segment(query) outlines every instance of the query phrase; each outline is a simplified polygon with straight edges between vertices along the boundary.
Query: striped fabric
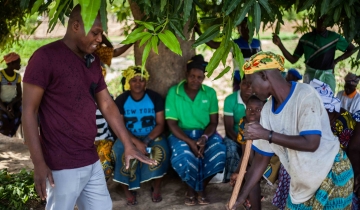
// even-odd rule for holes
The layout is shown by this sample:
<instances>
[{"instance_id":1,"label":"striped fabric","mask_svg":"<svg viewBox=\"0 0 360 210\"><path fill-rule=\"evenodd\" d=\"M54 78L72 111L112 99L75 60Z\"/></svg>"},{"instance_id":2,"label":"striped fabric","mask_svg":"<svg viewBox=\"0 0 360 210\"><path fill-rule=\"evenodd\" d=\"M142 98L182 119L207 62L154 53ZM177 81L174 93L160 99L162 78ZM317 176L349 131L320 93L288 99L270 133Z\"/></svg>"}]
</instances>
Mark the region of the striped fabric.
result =
<instances>
[{"instance_id":1,"label":"striped fabric","mask_svg":"<svg viewBox=\"0 0 360 210\"><path fill-rule=\"evenodd\" d=\"M97 131L97 135L95 139L95 141L104 140L109 140L114 141L114 139L110 130L108 124L105 119L102 115L102 114L98 108L96 111L96 119Z\"/></svg>"}]
</instances>

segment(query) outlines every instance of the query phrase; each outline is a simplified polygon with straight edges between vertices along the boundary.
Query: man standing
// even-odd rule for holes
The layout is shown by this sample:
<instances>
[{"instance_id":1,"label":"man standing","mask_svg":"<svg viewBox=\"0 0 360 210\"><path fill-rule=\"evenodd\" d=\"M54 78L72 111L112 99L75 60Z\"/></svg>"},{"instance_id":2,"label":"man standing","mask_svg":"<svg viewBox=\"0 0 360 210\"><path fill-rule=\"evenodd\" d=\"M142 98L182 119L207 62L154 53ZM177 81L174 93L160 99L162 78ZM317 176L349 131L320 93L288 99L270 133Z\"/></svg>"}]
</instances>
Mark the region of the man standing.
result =
<instances>
[{"instance_id":1,"label":"man standing","mask_svg":"<svg viewBox=\"0 0 360 210\"><path fill-rule=\"evenodd\" d=\"M260 123L249 123L245 125L244 138L254 140L252 148L256 153L250 169L246 173L246 182L239 195L236 206L242 205L253 187L260 179L271 157L276 154L291 178L289 195L286 205L286 209L325 209L329 208L346 209L350 208L353 190L353 169L345 152L340 148L338 140L333 134L329 125L329 118L322 101L316 90L307 84L294 82L288 83L279 72L284 70L284 57L268 52L260 52L250 58L243 67L247 81L251 84L253 91L260 99L264 100L272 96L262 109Z\"/></svg>"},{"instance_id":2,"label":"man standing","mask_svg":"<svg viewBox=\"0 0 360 210\"><path fill-rule=\"evenodd\" d=\"M297 62L304 53L305 58L306 70L304 76L303 82L308 83L315 78L329 85L334 92L335 92L336 83L334 73L334 67L338 62L350 57L353 53L354 45L346 41L344 37L334 32L327 30L323 24L324 20L324 16L317 20L316 29L309 33L304 34L300 39L293 55L285 48L280 39L275 33L273 36L273 43L279 47L285 58L293 64ZM344 52L344 54L335 59L335 51L338 50Z\"/></svg>"},{"instance_id":3,"label":"man standing","mask_svg":"<svg viewBox=\"0 0 360 210\"><path fill-rule=\"evenodd\" d=\"M357 91L356 88L359 82L360 78L354 74L349 72L344 79L345 81L344 90L339 92L338 91L337 98L339 98L341 102L341 107L350 112L350 113L354 113L359 110L360 110L360 95Z\"/></svg>"},{"instance_id":4,"label":"man standing","mask_svg":"<svg viewBox=\"0 0 360 210\"><path fill-rule=\"evenodd\" d=\"M95 113L96 103L117 136L121 137L125 146L125 154L127 167L131 158L136 158L147 164L155 164L155 162L142 155L132 144L129 136L120 118L120 114L107 89L101 71L99 58L91 55L102 41L102 35L103 31L99 14L88 34L85 34L83 21L80 13L81 9L78 4L73 10L70 16L66 33L64 38L44 46L37 50L31 58L25 72L24 79L23 120L26 143L29 148L34 167L34 178L36 191L42 199L47 199L46 209L73 209L76 204L80 210L85 209L112 209L112 204L94 143L97 132ZM38 116L40 127L40 138L38 131Z\"/></svg>"}]
</instances>

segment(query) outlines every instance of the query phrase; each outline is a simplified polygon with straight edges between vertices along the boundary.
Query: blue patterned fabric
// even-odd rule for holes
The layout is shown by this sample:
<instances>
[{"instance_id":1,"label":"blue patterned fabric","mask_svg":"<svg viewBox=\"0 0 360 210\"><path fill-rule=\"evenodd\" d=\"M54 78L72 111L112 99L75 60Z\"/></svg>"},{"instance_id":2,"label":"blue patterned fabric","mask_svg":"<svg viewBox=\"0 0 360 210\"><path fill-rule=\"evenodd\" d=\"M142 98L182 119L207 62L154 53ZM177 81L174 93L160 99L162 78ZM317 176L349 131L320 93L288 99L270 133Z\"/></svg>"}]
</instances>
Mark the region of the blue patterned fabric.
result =
<instances>
[{"instance_id":1,"label":"blue patterned fabric","mask_svg":"<svg viewBox=\"0 0 360 210\"><path fill-rule=\"evenodd\" d=\"M171 164L174 169L178 174L180 178L196 191L203 191L203 180L211 176L223 171L225 164L226 154L226 148L220 135L216 134L216 133L209 137L204 150L204 159L195 157L190 148L185 142L172 135L168 138L172 153L171 160ZM184 130L184 133L190 138L195 141L203 135L203 130Z\"/></svg>"},{"instance_id":2,"label":"blue patterned fabric","mask_svg":"<svg viewBox=\"0 0 360 210\"><path fill-rule=\"evenodd\" d=\"M356 112L352 114L353 119L357 122L360 122L360 110L356 111Z\"/></svg>"},{"instance_id":3,"label":"blue patterned fabric","mask_svg":"<svg viewBox=\"0 0 360 210\"><path fill-rule=\"evenodd\" d=\"M295 210L316 210L320 209L329 210L336 210L351 209L351 205L353 198L353 192L354 176L352 167L348 158L345 152L341 148L336 156L333 165L327 176L313 196L309 200L304 203L298 204L292 204L290 196L287 198L286 209Z\"/></svg>"},{"instance_id":4,"label":"blue patterned fabric","mask_svg":"<svg viewBox=\"0 0 360 210\"><path fill-rule=\"evenodd\" d=\"M153 166L145 164L138 162L134 163L132 169L126 170L124 162L125 162L124 155L124 146L121 141L117 139L112 148L112 154L115 160L114 175L113 181L115 181L129 186L129 190L132 190L140 188L140 183L159 178L163 177L167 172L170 162L169 155L170 155L167 141L165 137L160 136L153 141L149 143L148 147L152 147L151 148L150 158L155 160L159 163ZM141 140L143 140L143 137L137 137ZM129 164L132 165L133 161ZM133 170L133 173L130 172Z\"/></svg>"},{"instance_id":5,"label":"blue patterned fabric","mask_svg":"<svg viewBox=\"0 0 360 210\"><path fill-rule=\"evenodd\" d=\"M231 139L227 137L225 137L224 140L224 142L226 146L226 163L225 167L224 178L223 182L229 182L230 180L231 175L235 172L240 162L242 150L241 145L237 143Z\"/></svg>"}]
</instances>

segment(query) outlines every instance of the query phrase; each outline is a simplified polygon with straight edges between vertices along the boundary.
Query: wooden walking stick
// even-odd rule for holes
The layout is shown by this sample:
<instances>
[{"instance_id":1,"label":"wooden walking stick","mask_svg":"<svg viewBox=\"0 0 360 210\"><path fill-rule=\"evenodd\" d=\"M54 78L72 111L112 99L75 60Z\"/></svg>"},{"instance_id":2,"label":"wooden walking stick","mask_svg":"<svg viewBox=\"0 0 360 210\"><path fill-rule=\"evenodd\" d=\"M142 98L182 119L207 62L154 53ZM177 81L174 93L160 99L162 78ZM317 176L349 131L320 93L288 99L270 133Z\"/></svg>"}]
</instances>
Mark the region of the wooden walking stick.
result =
<instances>
[{"instance_id":1,"label":"wooden walking stick","mask_svg":"<svg viewBox=\"0 0 360 210\"><path fill-rule=\"evenodd\" d=\"M241 164L240 171L237 178L232 194L231 198L228 204L227 209L230 209L236 202L238 195L240 191L241 186L245 175L251 150L252 140L247 140L245 150Z\"/></svg>"}]
</instances>

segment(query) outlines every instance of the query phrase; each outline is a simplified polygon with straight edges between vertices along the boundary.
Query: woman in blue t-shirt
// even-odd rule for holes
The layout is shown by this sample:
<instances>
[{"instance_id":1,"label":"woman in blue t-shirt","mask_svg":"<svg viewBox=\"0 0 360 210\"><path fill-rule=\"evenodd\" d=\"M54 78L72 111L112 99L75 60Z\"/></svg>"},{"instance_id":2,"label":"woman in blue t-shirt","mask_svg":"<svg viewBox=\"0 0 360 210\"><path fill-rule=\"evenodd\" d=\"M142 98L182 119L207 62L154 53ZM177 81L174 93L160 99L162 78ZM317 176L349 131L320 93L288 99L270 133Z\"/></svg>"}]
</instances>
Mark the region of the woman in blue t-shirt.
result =
<instances>
[{"instance_id":1,"label":"woman in blue t-shirt","mask_svg":"<svg viewBox=\"0 0 360 210\"><path fill-rule=\"evenodd\" d=\"M116 98L115 102L119 109L121 117L125 124L133 142L137 148L142 152L159 163L156 165L148 165L140 163L136 160L132 160L130 167L127 171L124 162L124 147L119 138L115 143L112 150L115 160L114 181L121 183L126 195L128 205L133 205L137 204L136 197L136 193L131 190L139 189L141 183L154 179L151 189L151 197L153 202L160 202L162 199L160 192L161 180L168 170L169 162L168 154L169 150L166 139L162 136L164 129L165 122L164 115L164 102L161 96L157 93L146 88L146 82L149 78L149 74L145 69L141 71L141 67L131 66L123 72L122 86L125 92Z\"/></svg>"}]
</instances>

